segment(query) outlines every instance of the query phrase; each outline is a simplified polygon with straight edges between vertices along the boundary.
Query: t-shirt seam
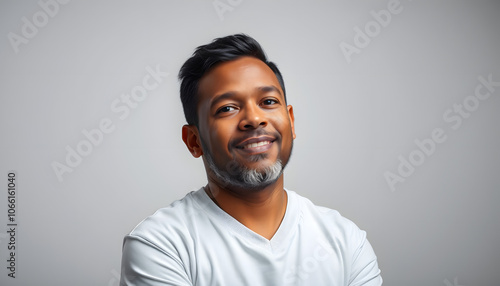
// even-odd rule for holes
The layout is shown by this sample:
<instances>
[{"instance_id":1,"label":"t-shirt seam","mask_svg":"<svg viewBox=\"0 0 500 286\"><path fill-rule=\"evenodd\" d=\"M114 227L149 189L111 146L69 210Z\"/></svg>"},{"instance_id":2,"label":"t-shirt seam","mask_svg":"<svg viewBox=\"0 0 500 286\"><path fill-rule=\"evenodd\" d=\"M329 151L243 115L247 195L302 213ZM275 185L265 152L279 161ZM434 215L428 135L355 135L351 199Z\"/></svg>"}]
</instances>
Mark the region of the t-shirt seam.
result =
<instances>
[{"instance_id":1,"label":"t-shirt seam","mask_svg":"<svg viewBox=\"0 0 500 286\"><path fill-rule=\"evenodd\" d=\"M158 250L171 258L182 267L185 269L185 265L178 258L166 251L161 247L154 243L148 239L142 236L135 235L129 234L127 237L129 238L136 239L142 242L144 242Z\"/></svg>"}]
</instances>

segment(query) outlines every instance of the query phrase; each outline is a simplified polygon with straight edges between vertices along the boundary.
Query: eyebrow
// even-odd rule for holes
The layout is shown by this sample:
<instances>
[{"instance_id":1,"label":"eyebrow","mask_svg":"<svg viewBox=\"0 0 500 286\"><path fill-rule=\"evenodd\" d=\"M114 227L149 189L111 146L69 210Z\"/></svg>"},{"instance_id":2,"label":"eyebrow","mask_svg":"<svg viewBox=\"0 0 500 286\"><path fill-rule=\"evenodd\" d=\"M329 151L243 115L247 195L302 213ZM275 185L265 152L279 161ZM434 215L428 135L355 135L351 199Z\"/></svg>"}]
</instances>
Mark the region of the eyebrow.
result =
<instances>
[{"instance_id":1,"label":"eyebrow","mask_svg":"<svg viewBox=\"0 0 500 286\"><path fill-rule=\"evenodd\" d=\"M270 86L264 86L256 88L258 89L263 93L272 92L276 92L280 94L281 95L282 95L281 92L276 86L272 85Z\"/></svg>"},{"instance_id":2,"label":"eyebrow","mask_svg":"<svg viewBox=\"0 0 500 286\"><path fill-rule=\"evenodd\" d=\"M211 101L210 106L211 108L219 102L225 99L231 98L236 96L236 92L233 91L229 91L215 96L213 100ZM255 88L261 93L276 92L281 95L282 95L281 91L275 86L273 85L269 85L271 86L262 86Z\"/></svg>"}]
</instances>

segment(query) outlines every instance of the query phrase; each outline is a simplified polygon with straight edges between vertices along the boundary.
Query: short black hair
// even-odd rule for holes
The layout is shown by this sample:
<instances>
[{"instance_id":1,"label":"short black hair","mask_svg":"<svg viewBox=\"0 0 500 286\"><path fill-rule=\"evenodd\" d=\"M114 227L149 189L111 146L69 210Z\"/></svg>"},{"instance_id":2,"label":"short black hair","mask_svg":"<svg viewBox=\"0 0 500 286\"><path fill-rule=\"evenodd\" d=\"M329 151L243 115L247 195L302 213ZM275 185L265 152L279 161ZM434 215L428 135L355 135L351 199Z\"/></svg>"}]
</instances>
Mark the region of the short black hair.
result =
<instances>
[{"instance_id":1,"label":"short black hair","mask_svg":"<svg viewBox=\"0 0 500 286\"><path fill-rule=\"evenodd\" d=\"M281 74L276 64L268 60L262 48L258 42L250 36L243 34L235 34L228 36L214 39L211 43L197 47L192 56L184 63L179 72L178 78L181 82L180 91L180 95L186 120L189 125L194 125L198 126L198 119L197 109L199 97L198 94L198 87L200 79L212 68L219 63L224 62L231 61L244 56L254 57L264 62L275 74L284 94L285 101L286 103L286 95L284 82Z\"/></svg>"}]
</instances>

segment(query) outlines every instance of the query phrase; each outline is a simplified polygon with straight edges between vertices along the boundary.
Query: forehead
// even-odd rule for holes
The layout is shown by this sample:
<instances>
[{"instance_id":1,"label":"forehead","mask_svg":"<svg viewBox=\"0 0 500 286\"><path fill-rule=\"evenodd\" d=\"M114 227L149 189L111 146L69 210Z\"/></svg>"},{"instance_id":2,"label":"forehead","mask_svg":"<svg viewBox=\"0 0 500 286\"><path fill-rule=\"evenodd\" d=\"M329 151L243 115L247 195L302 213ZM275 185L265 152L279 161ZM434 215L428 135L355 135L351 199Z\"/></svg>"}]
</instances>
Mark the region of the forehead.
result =
<instances>
[{"instance_id":1,"label":"forehead","mask_svg":"<svg viewBox=\"0 0 500 286\"><path fill-rule=\"evenodd\" d=\"M198 86L199 100L200 104L205 101L209 101L216 96L228 92L243 93L247 91L253 90L259 87L270 86L275 86L283 95L283 92L274 72L263 62L257 58L249 57L242 57L235 60L218 64L201 78Z\"/></svg>"}]
</instances>

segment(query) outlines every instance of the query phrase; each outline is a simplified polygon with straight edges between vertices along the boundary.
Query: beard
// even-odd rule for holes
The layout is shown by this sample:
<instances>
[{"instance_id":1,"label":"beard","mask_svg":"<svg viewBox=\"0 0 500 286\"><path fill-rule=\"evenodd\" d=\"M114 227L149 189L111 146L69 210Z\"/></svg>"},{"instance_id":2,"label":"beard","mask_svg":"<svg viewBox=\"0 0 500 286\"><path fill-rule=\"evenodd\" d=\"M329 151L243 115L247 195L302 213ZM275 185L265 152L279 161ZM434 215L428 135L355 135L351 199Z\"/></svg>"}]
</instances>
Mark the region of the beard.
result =
<instances>
[{"instance_id":1,"label":"beard","mask_svg":"<svg viewBox=\"0 0 500 286\"><path fill-rule=\"evenodd\" d=\"M204 154L208 167L222 185L224 188L247 189L257 190L268 186L277 181L282 174L285 167L279 158L275 163L260 170L255 169L251 169L238 162L234 159L228 162L225 168L221 168L216 164L214 159L203 139L200 139L203 148ZM251 161L256 162L267 157L267 154L259 154L252 156ZM291 150L289 156L291 155Z\"/></svg>"}]
</instances>

